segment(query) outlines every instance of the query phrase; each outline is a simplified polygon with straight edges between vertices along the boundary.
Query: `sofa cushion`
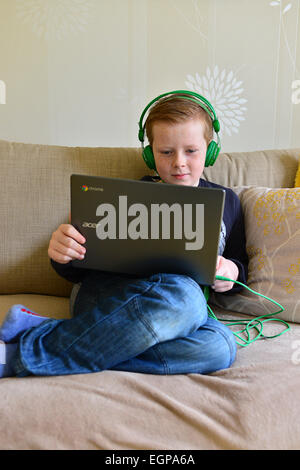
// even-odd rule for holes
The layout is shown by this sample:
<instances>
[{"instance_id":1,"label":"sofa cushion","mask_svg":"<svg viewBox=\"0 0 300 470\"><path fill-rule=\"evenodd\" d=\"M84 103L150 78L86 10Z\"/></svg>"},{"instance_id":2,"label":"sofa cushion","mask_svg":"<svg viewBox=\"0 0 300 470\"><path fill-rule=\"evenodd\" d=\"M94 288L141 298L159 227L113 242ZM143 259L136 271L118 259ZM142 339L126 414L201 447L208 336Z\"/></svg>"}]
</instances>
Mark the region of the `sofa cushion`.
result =
<instances>
[{"instance_id":1,"label":"sofa cushion","mask_svg":"<svg viewBox=\"0 0 300 470\"><path fill-rule=\"evenodd\" d=\"M23 293L68 296L72 285L58 276L50 265L47 251L52 232L62 223L67 223L70 209L70 175L74 173L140 179L145 173L145 165L142 160L139 149L105 148L76 148L12 143L0 140L0 210L2 239L0 245L0 294Z\"/></svg>"},{"instance_id":2,"label":"sofa cushion","mask_svg":"<svg viewBox=\"0 0 300 470\"><path fill-rule=\"evenodd\" d=\"M216 162L212 167L204 168L204 177L209 180L228 187L239 186L255 186L275 188L280 187L294 187L294 182L300 154L300 149L282 150L277 149L275 150L268 150L248 152L221 153Z\"/></svg>"},{"instance_id":3,"label":"sofa cushion","mask_svg":"<svg viewBox=\"0 0 300 470\"><path fill-rule=\"evenodd\" d=\"M255 188L235 188L239 196L244 210L246 233L246 243L249 260L249 269L248 286L254 290L271 298L280 303L286 309L277 317L285 320L300 323L300 189L283 189ZM217 294L213 296L213 302L223 308L253 315L264 315L280 310L267 300L256 296L244 289L242 293L232 296Z\"/></svg>"},{"instance_id":4,"label":"sofa cushion","mask_svg":"<svg viewBox=\"0 0 300 470\"><path fill-rule=\"evenodd\" d=\"M299 159L299 164L296 175L295 180L295 187L300 187L300 161Z\"/></svg>"}]
</instances>

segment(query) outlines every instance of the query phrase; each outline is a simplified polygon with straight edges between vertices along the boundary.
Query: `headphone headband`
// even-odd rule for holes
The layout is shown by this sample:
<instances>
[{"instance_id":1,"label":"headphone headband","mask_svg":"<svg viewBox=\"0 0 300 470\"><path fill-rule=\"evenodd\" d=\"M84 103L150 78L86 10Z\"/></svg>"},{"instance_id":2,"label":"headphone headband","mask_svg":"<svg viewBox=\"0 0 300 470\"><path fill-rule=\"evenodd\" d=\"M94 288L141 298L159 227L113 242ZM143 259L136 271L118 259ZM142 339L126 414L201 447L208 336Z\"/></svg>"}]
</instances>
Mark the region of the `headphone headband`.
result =
<instances>
[{"instance_id":1,"label":"headphone headband","mask_svg":"<svg viewBox=\"0 0 300 470\"><path fill-rule=\"evenodd\" d=\"M210 116L212 120L212 124L214 129L217 134L220 129L220 125L214 109L210 102L200 94L191 91L185 90L174 90L176 91L167 92L160 95L155 98L146 106L141 115L139 122L139 132L138 137L140 142L144 142L144 136L145 126L143 123L144 117L149 108L156 102L162 98L167 96L176 94L179 95L186 95L182 97L193 101L203 108Z\"/></svg>"}]
</instances>

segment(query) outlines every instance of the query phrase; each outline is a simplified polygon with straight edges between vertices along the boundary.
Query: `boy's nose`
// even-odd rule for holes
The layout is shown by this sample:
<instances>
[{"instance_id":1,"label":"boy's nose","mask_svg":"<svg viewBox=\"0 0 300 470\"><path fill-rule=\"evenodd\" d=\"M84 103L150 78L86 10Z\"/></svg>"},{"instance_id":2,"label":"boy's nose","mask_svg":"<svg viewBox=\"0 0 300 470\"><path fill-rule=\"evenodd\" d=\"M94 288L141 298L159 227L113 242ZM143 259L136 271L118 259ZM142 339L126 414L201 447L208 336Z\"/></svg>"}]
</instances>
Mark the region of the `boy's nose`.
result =
<instances>
[{"instance_id":1,"label":"boy's nose","mask_svg":"<svg viewBox=\"0 0 300 470\"><path fill-rule=\"evenodd\" d=\"M186 160L184 154L181 153L183 152L176 152L174 156L173 165L176 167L180 167L185 166L186 162Z\"/></svg>"}]
</instances>

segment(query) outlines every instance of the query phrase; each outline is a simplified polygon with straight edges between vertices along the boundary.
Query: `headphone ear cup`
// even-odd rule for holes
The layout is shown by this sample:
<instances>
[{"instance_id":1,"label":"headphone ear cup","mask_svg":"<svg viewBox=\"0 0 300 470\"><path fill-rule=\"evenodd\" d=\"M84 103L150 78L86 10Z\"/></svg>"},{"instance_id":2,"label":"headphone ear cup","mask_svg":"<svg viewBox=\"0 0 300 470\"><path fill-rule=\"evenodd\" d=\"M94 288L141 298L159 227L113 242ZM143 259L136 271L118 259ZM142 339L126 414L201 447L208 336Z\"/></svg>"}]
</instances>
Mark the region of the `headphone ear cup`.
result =
<instances>
[{"instance_id":1,"label":"headphone ear cup","mask_svg":"<svg viewBox=\"0 0 300 470\"><path fill-rule=\"evenodd\" d=\"M152 149L150 145L148 145L143 149L143 153L142 154L144 160L149 169L157 170L156 169L155 161Z\"/></svg>"},{"instance_id":2,"label":"headphone ear cup","mask_svg":"<svg viewBox=\"0 0 300 470\"><path fill-rule=\"evenodd\" d=\"M215 141L211 141L208 146L207 148L205 164L205 167L212 166L215 162L217 158L220 151L220 147L219 146Z\"/></svg>"}]
</instances>

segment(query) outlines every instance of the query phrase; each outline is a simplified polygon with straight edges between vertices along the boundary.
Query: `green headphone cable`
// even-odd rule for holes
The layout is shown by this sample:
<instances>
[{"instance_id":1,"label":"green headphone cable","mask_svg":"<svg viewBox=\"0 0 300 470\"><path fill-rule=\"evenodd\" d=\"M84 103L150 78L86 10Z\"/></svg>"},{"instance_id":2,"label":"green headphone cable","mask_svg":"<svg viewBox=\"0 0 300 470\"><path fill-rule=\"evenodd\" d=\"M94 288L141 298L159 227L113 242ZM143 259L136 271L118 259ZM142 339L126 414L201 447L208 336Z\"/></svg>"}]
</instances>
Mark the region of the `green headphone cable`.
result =
<instances>
[{"instance_id":1,"label":"green headphone cable","mask_svg":"<svg viewBox=\"0 0 300 470\"><path fill-rule=\"evenodd\" d=\"M239 281L229 279L223 276L216 275L216 280L223 280L236 283L247 289L252 293L261 297L269 301L279 307L279 310L273 313L258 316L251 319L220 319L216 317L211 308L207 302L207 307L209 312L209 316L225 324L230 327L231 326L241 325L245 327L236 332L233 332L237 339L237 344L244 347L254 342L259 338L268 339L278 337L290 329L289 325L286 321L276 318L272 318L276 315L281 313L285 310L283 306L274 300L252 289ZM286 328L279 333L271 336L267 336L263 334L264 323L269 321L276 321L282 323ZM252 329L256 330L256 336L251 339L250 333ZM204 293L208 303L208 290L206 286Z\"/></svg>"}]
</instances>

